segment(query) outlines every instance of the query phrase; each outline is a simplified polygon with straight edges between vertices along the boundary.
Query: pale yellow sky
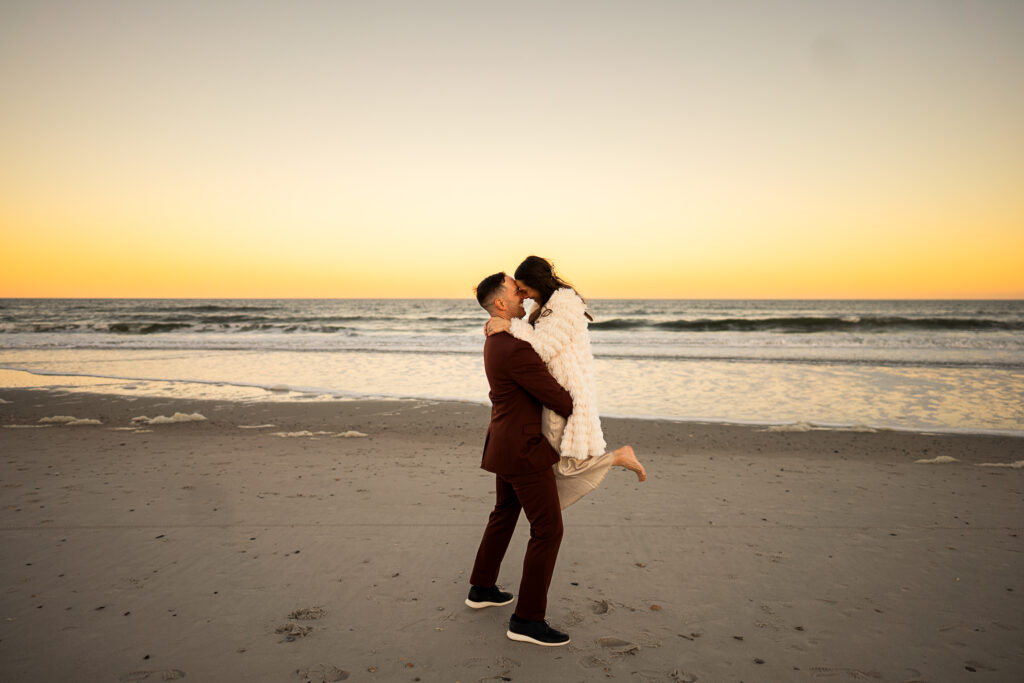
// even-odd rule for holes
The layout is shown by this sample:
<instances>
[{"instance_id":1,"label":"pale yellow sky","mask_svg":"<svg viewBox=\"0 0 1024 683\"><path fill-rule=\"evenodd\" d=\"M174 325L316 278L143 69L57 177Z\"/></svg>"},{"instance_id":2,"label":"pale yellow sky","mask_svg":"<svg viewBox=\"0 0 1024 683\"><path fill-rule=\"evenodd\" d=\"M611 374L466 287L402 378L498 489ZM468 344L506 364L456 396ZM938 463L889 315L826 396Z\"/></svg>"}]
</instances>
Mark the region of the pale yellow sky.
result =
<instances>
[{"instance_id":1,"label":"pale yellow sky","mask_svg":"<svg viewBox=\"0 0 1024 683\"><path fill-rule=\"evenodd\" d=\"M312 2L6 2L0 6L0 296L261 297L467 296L479 278L534 253L551 258L587 296L705 298L1024 297L1024 2L790 2L517 2Z\"/></svg>"}]
</instances>

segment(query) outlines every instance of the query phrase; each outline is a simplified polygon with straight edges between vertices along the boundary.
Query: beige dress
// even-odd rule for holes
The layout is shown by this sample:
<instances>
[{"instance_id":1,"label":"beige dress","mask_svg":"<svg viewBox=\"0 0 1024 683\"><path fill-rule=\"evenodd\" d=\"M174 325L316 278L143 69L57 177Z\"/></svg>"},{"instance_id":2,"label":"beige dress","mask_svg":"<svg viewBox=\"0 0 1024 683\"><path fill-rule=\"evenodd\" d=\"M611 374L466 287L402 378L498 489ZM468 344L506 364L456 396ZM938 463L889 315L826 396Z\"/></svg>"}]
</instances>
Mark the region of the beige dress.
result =
<instances>
[{"instance_id":1,"label":"beige dress","mask_svg":"<svg viewBox=\"0 0 1024 683\"><path fill-rule=\"evenodd\" d=\"M565 509L599 486L612 465L614 455L611 451L600 455L581 459L563 456L553 467L558 491L561 509ZM566 422L563 417L544 407L542 413L542 432L552 446L558 452Z\"/></svg>"}]
</instances>

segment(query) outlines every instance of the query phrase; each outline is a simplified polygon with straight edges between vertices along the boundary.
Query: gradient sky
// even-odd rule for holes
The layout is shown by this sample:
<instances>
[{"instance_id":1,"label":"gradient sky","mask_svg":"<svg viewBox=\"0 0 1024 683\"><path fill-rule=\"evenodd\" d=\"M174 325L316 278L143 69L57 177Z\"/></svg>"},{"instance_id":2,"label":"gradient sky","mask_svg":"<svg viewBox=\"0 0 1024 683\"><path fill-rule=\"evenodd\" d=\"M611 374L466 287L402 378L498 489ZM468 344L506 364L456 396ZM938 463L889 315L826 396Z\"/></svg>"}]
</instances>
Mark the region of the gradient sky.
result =
<instances>
[{"instance_id":1,"label":"gradient sky","mask_svg":"<svg viewBox=\"0 0 1024 683\"><path fill-rule=\"evenodd\" d=\"M188 2L1 1L0 9L0 296L227 297L466 297L480 278L534 253L548 257L588 296L693 298L1024 297L1024 1L551 2Z\"/></svg>"}]
</instances>

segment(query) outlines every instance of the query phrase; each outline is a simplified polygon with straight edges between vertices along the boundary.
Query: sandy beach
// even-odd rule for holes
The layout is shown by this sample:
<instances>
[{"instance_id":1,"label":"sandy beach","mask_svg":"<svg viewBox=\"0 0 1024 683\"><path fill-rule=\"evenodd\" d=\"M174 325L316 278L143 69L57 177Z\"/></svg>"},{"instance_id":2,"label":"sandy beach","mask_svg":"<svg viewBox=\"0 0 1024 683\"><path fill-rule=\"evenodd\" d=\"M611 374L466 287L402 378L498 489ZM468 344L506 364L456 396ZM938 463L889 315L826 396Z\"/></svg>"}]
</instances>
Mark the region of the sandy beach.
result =
<instances>
[{"instance_id":1,"label":"sandy beach","mask_svg":"<svg viewBox=\"0 0 1024 683\"><path fill-rule=\"evenodd\" d=\"M423 400L243 403L134 398L0 388L0 521L3 597L0 606L0 681L87 681L597 681L1024 681L1024 438L892 432L772 431L760 427L607 419L604 428L610 445L632 444L648 468L649 480L641 485L626 471L613 471L599 490L564 513L566 531L549 596L549 621L572 635L569 647L547 649L509 641L503 633L512 607L473 610L463 605L471 563L492 501L493 478L478 467L489 409L477 404ZM515 592L529 527L522 519L498 584ZM206 419L152 424L141 419L178 414ZM62 416L101 422L97 425L39 421Z\"/></svg>"}]
</instances>

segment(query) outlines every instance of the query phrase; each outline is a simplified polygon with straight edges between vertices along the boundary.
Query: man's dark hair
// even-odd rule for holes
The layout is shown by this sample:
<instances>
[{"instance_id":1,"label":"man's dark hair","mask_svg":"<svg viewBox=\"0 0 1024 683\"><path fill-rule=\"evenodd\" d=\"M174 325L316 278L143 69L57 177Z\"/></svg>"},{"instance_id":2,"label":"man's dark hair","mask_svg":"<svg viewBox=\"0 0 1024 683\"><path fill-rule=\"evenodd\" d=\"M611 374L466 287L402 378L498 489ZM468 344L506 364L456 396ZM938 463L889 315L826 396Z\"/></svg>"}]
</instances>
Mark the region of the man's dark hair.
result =
<instances>
[{"instance_id":1,"label":"man's dark hair","mask_svg":"<svg viewBox=\"0 0 1024 683\"><path fill-rule=\"evenodd\" d=\"M503 287L506 275L504 272L498 272L483 279L476 287L475 291L478 303L485 309L489 309L497 295L500 293Z\"/></svg>"}]
</instances>

